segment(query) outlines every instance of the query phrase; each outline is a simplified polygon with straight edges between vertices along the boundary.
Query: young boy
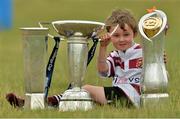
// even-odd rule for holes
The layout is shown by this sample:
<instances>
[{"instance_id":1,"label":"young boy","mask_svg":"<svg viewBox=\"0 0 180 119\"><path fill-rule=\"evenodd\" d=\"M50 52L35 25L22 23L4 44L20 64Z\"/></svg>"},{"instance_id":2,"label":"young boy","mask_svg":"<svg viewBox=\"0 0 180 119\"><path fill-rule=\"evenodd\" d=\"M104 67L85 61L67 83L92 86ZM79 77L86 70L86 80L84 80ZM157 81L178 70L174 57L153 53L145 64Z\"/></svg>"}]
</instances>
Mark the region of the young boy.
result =
<instances>
[{"instance_id":1,"label":"young boy","mask_svg":"<svg viewBox=\"0 0 180 119\"><path fill-rule=\"evenodd\" d=\"M132 104L137 107L139 107L140 103L140 82L141 72L142 70L140 60L141 62L142 56L142 49L140 45L134 42L134 38L136 37L138 30L136 21L132 14L127 10L123 10L117 9L112 12L111 16L108 17L105 22L106 26L107 27L105 27L108 32L100 37L101 41L100 40L99 54L97 62L97 66L99 74L103 77L112 77L112 86L110 87L104 87L88 85L84 85L82 88L88 91L94 101L100 104L107 104L109 99L110 100L121 100L122 98L126 100L127 104L127 105ZM11 93L6 96L6 98L10 103L11 105L18 106L23 106L24 104L24 100L19 98L12 93ZM56 96L48 97L48 101L49 105L56 106L57 106L60 100L61 96L59 95L54 95ZM115 49L113 52L111 52L107 57L107 48L110 43L111 41L113 45Z\"/></svg>"},{"instance_id":2,"label":"young boy","mask_svg":"<svg viewBox=\"0 0 180 119\"><path fill-rule=\"evenodd\" d=\"M135 19L131 13L129 11L125 10L118 10L120 9L113 11L111 16L107 18L105 22L108 33L100 37L101 40L100 45L99 54L97 64L98 70L101 76L106 77L112 77L112 86L110 87L103 87L87 85L83 86L83 88L87 90L91 95L94 100L95 101L101 104L107 104L108 100L111 100L124 98L127 102L127 104L132 104L137 107L139 107L140 103L140 81L141 73L142 69L140 64L139 64L142 58L142 49L139 44L135 43L133 39L136 37L138 29L137 28L137 24ZM106 57L107 46L108 46L111 41L113 45L115 49L115 50L109 54L107 58Z\"/></svg>"}]
</instances>

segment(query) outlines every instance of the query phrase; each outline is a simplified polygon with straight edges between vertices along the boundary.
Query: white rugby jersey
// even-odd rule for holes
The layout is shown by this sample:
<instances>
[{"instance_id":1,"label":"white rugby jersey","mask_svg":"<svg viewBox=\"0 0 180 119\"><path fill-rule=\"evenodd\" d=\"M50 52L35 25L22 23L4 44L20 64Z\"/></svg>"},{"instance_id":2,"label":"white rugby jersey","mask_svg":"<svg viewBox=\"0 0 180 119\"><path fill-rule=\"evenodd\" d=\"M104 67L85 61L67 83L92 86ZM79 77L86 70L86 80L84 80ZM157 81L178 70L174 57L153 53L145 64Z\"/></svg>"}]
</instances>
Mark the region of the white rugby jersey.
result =
<instances>
[{"instance_id":1,"label":"white rugby jersey","mask_svg":"<svg viewBox=\"0 0 180 119\"><path fill-rule=\"evenodd\" d=\"M111 52L107 58L107 60L106 62L108 63L109 69L107 76L109 77L113 77L112 85L115 86L117 86L123 90L129 99L133 102L135 106L139 107L140 103L140 81L142 68L139 66L138 65L139 60L142 58L142 49L140 45L136 43L134 43L134 45L128 49L127 48L126 52L119 51L115 51Z\"/></svg>"}]
</instances>

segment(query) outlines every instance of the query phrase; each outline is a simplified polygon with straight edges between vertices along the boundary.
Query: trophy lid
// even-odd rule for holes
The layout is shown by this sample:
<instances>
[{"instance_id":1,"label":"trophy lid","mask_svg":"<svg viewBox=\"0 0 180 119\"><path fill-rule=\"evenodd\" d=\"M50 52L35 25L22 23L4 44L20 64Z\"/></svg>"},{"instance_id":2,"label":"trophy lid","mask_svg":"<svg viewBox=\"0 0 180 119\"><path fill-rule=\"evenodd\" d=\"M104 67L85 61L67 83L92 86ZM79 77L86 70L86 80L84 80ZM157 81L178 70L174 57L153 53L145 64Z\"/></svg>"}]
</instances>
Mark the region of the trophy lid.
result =
<instances>
[{"instance_id":1,"label":"trophy lid","mask_svg":"<svg viewBox=\"0 0 180 119\"><path fill-rule=\"evenodd\" d=\"M56 21L52 22L52 24L54 28L59 34L64 36L66 37L70 37L70 36L78 34L79 35L84 37L89 36L91 35L96 28L104 26L105 24L100 22L90 21L74 20L64 20L62 21Z\"/></svg>"}]
</instances>

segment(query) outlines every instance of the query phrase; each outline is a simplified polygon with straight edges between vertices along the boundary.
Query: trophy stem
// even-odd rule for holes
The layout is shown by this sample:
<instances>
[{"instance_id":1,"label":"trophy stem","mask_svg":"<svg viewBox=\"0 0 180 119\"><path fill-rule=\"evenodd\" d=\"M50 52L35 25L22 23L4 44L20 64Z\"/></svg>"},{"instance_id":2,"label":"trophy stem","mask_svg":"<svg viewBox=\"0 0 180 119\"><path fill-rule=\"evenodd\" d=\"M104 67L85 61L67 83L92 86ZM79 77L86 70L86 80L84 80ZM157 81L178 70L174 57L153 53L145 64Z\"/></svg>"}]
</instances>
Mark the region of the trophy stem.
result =
<instances>
[{"instance_id":1,"label":"trophy stem","mask_svg":"<svg viewBox=\"0 0 180 119\"><path fill-rule=\"evenodd\" d=\"M68 64L69 68L69 80L71 83L72 87L81 87L82 85L83 80L86 70L87 65L88 51L88 42L86 38L82 37L74 36L75 37L70 37L67 42L68 44L68 60L69 66Z\"/></svg>"},{"instance_id":2,"label":"trophy stem","mask_svg":"<svg viewBox=\"0 0 180 119\"><path fill-rule=\"evenodd\" d=\"M88 43L87 38L83 37L78 33L73 36L68 38L67 42L68 44L68 56L69 76L69 80L73 88L66 91L65 91L60 102L59 106L59 110L64 111L69 111L69 110L73 111L78 109L81 110L85 110L92 109L92 100L89 93L81 88L87 65L88 51Z\"/></svg>"}]
</instances>

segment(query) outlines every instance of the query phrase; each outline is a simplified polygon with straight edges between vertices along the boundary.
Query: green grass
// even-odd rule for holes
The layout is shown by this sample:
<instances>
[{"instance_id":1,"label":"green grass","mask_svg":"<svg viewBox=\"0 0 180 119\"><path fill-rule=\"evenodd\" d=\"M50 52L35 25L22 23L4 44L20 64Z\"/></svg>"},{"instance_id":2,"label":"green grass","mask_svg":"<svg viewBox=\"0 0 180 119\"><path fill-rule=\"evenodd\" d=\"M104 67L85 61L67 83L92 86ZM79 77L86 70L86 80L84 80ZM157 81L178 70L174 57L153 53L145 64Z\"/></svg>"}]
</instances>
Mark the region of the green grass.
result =
<instances>
[{"instance_id":1,"label":"green grass","mask_svg":"<svg viewBox=\"0 0 180 119\"><path fill-rule=\"evenodd\" d=\"M180 117L180 93L179 95L180 89L179 84L180 70L179 65L180 67L180 46L179 48L180 41L178 36L180 25L180 14L178 14L180 1L178 0L25 0L14 0L14 8L13 27L12 29L0 32L0 88L1 86L0 95L0 117L71 117L87 117L91 118L96 117L100 118L117 117ZM170 96L168 101L166 105L161 106L157 106L154 108L139 108L141 109L116 107L112 105L101 106L97 105L91 110L84 112L80 111L70 112L60 112L57 110L50 109L44 110L31 110L15 109L10 106L5 99L5 94L9 92L15 92L19 95L23 97L24 95L23 60L22 38L19 28L22 27L38 26L38 21L44 21L67 20L71 19L90 20L103 22L105 18L109 15L114 8L127 8L132 10L138 20L141 16L145 14L145 9L153 7L151 6L156 6L157 8L162 10L167 13L169 23L170 27L166 38L165 47L167 54L168 59L167 68L169 72L170 77L169 81L168 92ZM64 40L60 45L60 49L58 55L50 91L50 95L57 94L64 91L68 85L67 76L68 76L67 69L67 59L62 57L67 56L66 47L66 43ZM111 81L106 80L106 81L100 79L97 74L96 61L98 49L97 50L95 56L91 63L88 67L85 78L85 83L89 83L95 85L111 85ZM49 43L48 56L52 49L53 43L50 39ZM112 47L109 47L109 50L112 50ZM140 42L139 38L137 41Z\"/></svg>"}]
</instances>

